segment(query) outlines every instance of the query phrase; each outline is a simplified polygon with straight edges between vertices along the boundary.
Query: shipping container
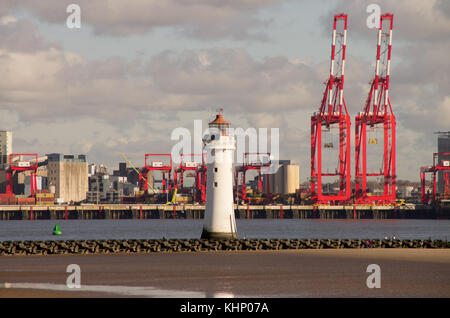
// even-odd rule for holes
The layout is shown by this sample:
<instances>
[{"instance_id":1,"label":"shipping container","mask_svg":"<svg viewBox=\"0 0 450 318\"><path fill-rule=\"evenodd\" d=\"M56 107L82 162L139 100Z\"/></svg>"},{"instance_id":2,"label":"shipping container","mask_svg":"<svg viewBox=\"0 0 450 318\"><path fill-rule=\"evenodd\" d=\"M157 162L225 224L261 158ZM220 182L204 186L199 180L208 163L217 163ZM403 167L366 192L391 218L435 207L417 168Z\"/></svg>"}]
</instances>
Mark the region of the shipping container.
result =
<instances>
[{"instance_id":1,"label":"shipping container","mask_svg":"<svg viewBox=\"0 0 450 318\"><path fill-rule=\"evenodd\" d=\"M0 205L15 205L15 199L14 197L10 198L6 197L7 198L3 197L5 198L0 198Z\"/></svg>"},{"instance_id":2,"label":"shipping container","mask_svg":"<svg viewBox=\"0 0 450 318\"><path fill-rule=\"evenodd\" d=\"M14 205L15 203L15 195L13 194L0 194L0 205Z\"/></svg>"},{"instance_id":3,"label":"shipping container","mask_svg":"<svg viewBox=\"0 0 450 318\"><path fill-rule=\"evenodd\" d=\"M36 193L36 198L54 198L54 194L52 193Z\"/></svg>"},{"instance_id":4,"label":"shipping container","mask_svg":"<svg viewBox=\"0 0 450 318\"><path fill-rule=\"evenodd\" d=\"M22 198L18 197L20 198L16 198L16 204L19 205L34 205L35 203L35 198Z\"/></svg>"},{"instance_id":5,"label":"shipping container","mask_svg":"<svg viewBox=\"0 0 450 318\"><path fill-rule=\"evenodd\" d=\"M151 162L151 167L163 167L163 162L161 161L155 161Z\"/></svg>"},{"instance_id":6,"label":"shipping container","mask_svg":"<svg viewBox=\"0 0 450 318\"><path fill-rule=\"evenodd\" d=\"M39 193L51 193L50 189L43 189L41 190L36 190L37 195Z\"/></svg>"},{"instance_id":7,"label":"shipping container","mask_svg":"<svg viewBox=\"0 0 450 318\"><path fill-rule=\"evenodd\" d=\"M30 162L26 161L20 161L17 163L17 167L30 167Z\"/></svg>"},{"instance_id":8,"label":"shipping container","mask_svg":"<svg viewBox=\"0 0 450 318\"><path fill-rule=\"evenodd\" d=\"M39 200L36 204L36 205L43 206L48 206L53 205L54 202L52 201L48 201L42 202L44 201L39 202Z\"/></svg>"},{"instance_id":9,"label":"shipping container","mask_svg":"<svg viewBox=\"0 0 450 318\"><path fill-rule=\"evenodd\" d=\"M36 202L42 202L40 201L45 202L54 202L54 198L36 198Z\"/></svg>"}]
</instances>

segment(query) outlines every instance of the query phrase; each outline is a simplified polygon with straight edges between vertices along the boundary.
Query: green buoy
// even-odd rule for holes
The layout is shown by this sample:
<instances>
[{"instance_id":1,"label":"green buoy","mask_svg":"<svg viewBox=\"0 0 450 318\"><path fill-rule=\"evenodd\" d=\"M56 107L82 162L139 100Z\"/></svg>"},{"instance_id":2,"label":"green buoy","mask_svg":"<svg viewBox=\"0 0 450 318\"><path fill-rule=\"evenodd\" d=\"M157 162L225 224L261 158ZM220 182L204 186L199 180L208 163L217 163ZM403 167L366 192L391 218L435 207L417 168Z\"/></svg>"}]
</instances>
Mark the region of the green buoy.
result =
<instances>
[{"instance_id":1,"label":"green buoy","mask_svg":"<svg viewBox=\"0 0 450 318\"><path fill-rule=\"evenodd\" d=\"M53 230L53 235L61 235L62 233L61 229L60 228L59 224L56 224Z\"/></svg>"}]
</instances>

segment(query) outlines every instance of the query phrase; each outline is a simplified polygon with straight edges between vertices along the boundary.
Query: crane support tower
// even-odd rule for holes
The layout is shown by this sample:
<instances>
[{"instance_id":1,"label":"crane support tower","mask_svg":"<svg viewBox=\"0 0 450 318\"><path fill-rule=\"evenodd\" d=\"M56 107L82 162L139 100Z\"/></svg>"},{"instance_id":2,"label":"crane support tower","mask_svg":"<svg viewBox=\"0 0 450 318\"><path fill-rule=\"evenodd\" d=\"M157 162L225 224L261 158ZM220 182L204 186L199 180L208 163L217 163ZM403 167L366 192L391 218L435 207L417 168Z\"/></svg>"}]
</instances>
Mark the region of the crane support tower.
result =
<instances>
[{"instance_id":1,"label":"crane support tower","mask_svg":"<svg viewBox=\"0 0 450 318\"><path fill-rule=\"evenodd\" d=\"M145 163L143 169L142 167L142 172L145 176L145 190L147 193L148 187L148 171L161 171L162 175L162 193L166 194L168 189L169 193L171 189L172 158L171 154L145 154ZM165 158L165 161L161 160L157 160L160 158Z\"/></svg>"},{"instance_id":2,"label":"crane support tower","mask_svg":"<svg viewBox=\"0 0 450 318\"><path fill-rule=\"evenodd\" d=\"M38 167L38 154L27 154L21 153L19 154L9 154L9 166L7 170L6 177L7 181L6 186L6 194L11 195L13 194L13 176L14 172L31 171L31 196L34 197L37 189L37 185L36 174ZM31 157L31 159L24 160L23 157Z\"/></svg>"},{"instance_id":3,"label":"crane support tower","mask_svg":"<svg viewBox=\"0 0 450 318\"><path fill-rule=\"evenodd\" d=\"M145 191L147 194L148 187L149 185L153 192L154 193L156 193L156 191L151 184L148 183L147 177L148 171L145 172L146 176L144 178L143 174L143 170L139 171L133 164L125 155L124 153L120 153L120 154L124 159L132 168L138 175L139 177L139 189L142 191L145 187Z\"/></svg>"},{"instance_id":4,"label":"crane support tower","mask_svg":"<svg viewBox=\"0 0 450 318\"><path fill-rule=\"evenodd\" d=\"M194 174L195 182L194 197L193 195L194 202L198 202L201 203L205 202L206 175L206 164L204 163L203 154L180 154L180 164L178 168L174 169L174 187L178 189L178 193L184 193L184 180L186 171L190 171ZM198 163L194 158L202 158L202 163Z\"/></svg>"},{"instance_id":5,"label":"crane support tower","mask_svg":"<svg viewBox=\"0 0 450 318\"><path fill-rule=\"evenodd\" d=\"M207 156L206 152L202 152L202 164L197 167L196 176L196 182L197 192L199 189L200 193L198 198L195 199L201 204L204 204L206 201L206 190L207 168L207 161L206 156Z\"/></svg>"},{"instance_id":6,"label":"crane support tower","mask_svg":"<svg viewBox=\"0 0 450 318\"><path fill-rule=\"evenodd\" d=\"M235 167L235 180L236 202L238 203L242 201L249 204L249 199L246 193L246 172L249 170L254 170L258 171L258 187L259 193L263 193L262 180L262 171L269 168L271 166L270 153L251 153L247 152L243 154L243 165ZM266 178L266 201L269 201L270 197L270 189L269 178ZM241 191L239 191L239 187L238 182L240 173L242 173L242 182Z\"/></svg>"},{"instance_id":7,"label":"crane support tower","mask_svg":"<svg viewBox=\"0 0 450 318\"><path fill-rule=\"evenodd\" d=\"M194 171L195 175L195 181L196 183L198 179L197 172L199 164L194 160L192 160L193 158L203 156L200 154L181 154L180 157L180 164L177 169L176 167L174 170L174 188L178 188L179 185L179 192L181 191L182 193L184 186L184 181L185 175L183 174L187 171ZM186 159L186 158L190 158L191 160ZM178 179L178 174L180 178Z\"/></svg>"},{"instance_id":8,"label":"crane support tower","mask_svg":"<svg viewBox=\"0 0 450 318\"><path fill-rule=\"evenodd\" d=\"M380 17L380 23L378 31L375 76L371 82L371 87L365 104L364 111L359 113L355 118L355 202L358 204L395 204L396 192L396 149L395 140L396 120L394 115L389 97L390 67L392 42L393 14L382 14ZM367 165L367 132L368 128L372 129L383 128L383 152L382 165L379 172L368 172ZM384 187L383 194L379 195L369 195L367 189L367 177L382 177L384 180ZM378 143L377 138L369 139L369 143Z\"/></svg>"},{"instance_id":9,"label":"crane support tower","mask_svg":"<svg viewBox=\"0 0 450 318\"><path fill-rule=\"evenodd\" d=\"M344 73L346 49L347 15L343 13L334 16L332 36L331 57L331 61L329 79L325 82L326 86L319 111L314 113L311 119L311 195L312 201L316 204L342 204L350 200L351 196L350 148L350 127L351 123L344 97ZM322 172L322 146L328 148L334 146L329 143L322 144L322 132L329 132L332 126L339 128L339 153L338 166L334 172ZM339 193L330 193L324 194L322 188L323 176L339 176Z\"/></svg>"},{"instance_id":10,"label":"crane support tower","mask_svg":"<svg viewBox=\"0 0 450 318\"><path fill-rule=\"evenodd\" d=\"M437 189L436 185L437 177L436 177L438 172L441 171L443 172L444 186L444 190L440 197L446 199L450 198L450 160L438 160L439 155L444 156L449 156L450 153L433 153L433 166L425 166L421 167L420 172L421 186L422 190L421 197L423 203L428 204L431 200L433 203L436 202L437 194ZM432 197L430 198L427 194L425 189L426 187L426 173L432 173Z\"/></svg>"}]
</instances>

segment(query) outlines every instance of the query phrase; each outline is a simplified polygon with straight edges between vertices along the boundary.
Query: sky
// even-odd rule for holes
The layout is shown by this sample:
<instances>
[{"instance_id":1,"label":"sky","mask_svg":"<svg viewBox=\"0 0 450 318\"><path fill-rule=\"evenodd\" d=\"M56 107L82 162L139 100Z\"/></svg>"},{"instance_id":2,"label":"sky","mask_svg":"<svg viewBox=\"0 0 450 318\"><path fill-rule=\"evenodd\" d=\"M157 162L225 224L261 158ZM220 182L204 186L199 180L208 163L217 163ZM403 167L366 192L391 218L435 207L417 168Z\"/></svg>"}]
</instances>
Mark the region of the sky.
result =
<instances>
[{"instance_id":1,"label":"sky","mask_svg":"<svg viewBox=\"0 0 450 318\"><path fill-rule=\"evenodd\" d=\"M272 0L134 0L122 1L100 0L4 0L0 4L0 128L13 130L13 150L17 153L45 153L87 154L89 163L105 163L111 169L117 169L123 152L136 166L143 165L144 153L169 153L178 141L170 138L175 128L184 127L193 131L194 120L202 120L205 128L219 107L224 108L224 116L234 127L279 128L281 159L290 159L300 165L300 180L305 182L310 174L310 116L320 107L330 62L332 16L342 12L348 14L347 52L344 95L351 116L362 110L370 88L369 82L374 76L377 31L367 27L367 5L378 4L383 12L394 13L394 21L390 97L397 123L397 178L418 181L420 166L430 164L437 145L435 131L450 131L450 2L443 0L373 1L351 0L316 1ZM68 29L66 7L72 3L78 4L81 10L81 28ZM375 170L380 167L379 143L369 156ZM335 157L325 154L325 164L333 170L337 163ZM381 139L382 133L373 132L372 136Z\"/></svg>"}]
</instances>

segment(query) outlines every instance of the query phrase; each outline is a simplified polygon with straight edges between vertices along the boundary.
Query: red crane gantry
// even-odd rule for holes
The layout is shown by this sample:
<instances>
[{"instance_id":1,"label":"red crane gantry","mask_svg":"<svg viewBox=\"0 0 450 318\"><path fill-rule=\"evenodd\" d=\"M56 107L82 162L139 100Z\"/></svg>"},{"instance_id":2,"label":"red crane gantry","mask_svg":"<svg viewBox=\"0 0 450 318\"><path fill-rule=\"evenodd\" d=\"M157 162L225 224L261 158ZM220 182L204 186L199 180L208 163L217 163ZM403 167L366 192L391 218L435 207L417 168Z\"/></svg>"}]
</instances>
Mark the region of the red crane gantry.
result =
<instances>
[{"instance_id":1,"label":"red crane gantry","mask_svg":"<svg viewBox=\"0 0 450 318\"><path fill-rule=\"evenodd\" d=\"M344 97L344 72L346 48L347 15L343 13L334 16L333 30L332 35L331 58L330 72L329 79L325 82L326 87L319 111L315 113L311 118L311 197L313 202L319 204L341 204L350 200L351 194L350 153L350 127L351 123ZM331 127L338 125L339 133L339 161L337 170L331 173L322 171L322 128L329 132ZM323 176L339 176L339 193L335 194L324 194L322 188ZM324 147L333 147L332 144L325 144Z\"/></svg>"},{"instance_id":2,"label":"red crane gantry","mask_svg":"<svg viewBox=\"0 0 450 318\"><path fill-rule=\"evenodd\" d=\"M206 199L205 195L206 191L206 166L203 154L180 154L180 163L179 167L174 170L174 187L178 189L178 183L180 184L179 191L182 192L184 184L184 171L193 171L195 175L195 187L194 200L195 202L204 203ZM195 160L196 157L202 157L202 163L197 163ZM190 157L191 161L185 159ZM178 175L180 175L179 183L178 180Z\"/></svg>"},{"instance_id":3,"label":"red crane gantry","mask_svg":"<svg viewBox=\"0 0 450 318\"><path fill-rule=\"evenodd\" d=\"M240 202L242 200L247 203L250 201L246 194L246 172L249 170L258 170L258 188L260 193L264 192L263 191L262 186L262 175L261 173L262 169L267 168L271 166L270 153L251 153L247 152L243 154L243 164L240 166L236 166L235 171L235 180L236 202ZM269 178L266 178L266 201L270 201L270 191ZM239 197L239 186L238 188L239 174L242 173L242 179L241 194ZM256 160L252 160L252 158L256 158ZM264 157L267 160L263 160Z\"/></svg>"},{"instance_id":4,"label":"red crane gantry","mask_svg":"<svg viewBox=\"0 0 450 318\"><path fill-rule=\"evenodd\" d=\"M9 165L6 176L7 180L6 189L6 195L13 195L13 173L16 171L31 171L31 196L34 197L37 187L36 174L38 167L38 154L25 154L22 153L18 154L9 154ZM28 160L22 160L23 156L30 156L35 158ZM18 158L18 161L13 159ZM33 159L35 164L32 164Z\"/></svg>"},{"instance_id":5,"label":"red crane gantry","mask_svg":"<svg viewBox=\"0 0 450 318\"><path fill-rule=\"evenodd\" d=\"M393 14L384 14L380 16L380 23L378 33L375 76L371 83L371 86L365 106L364 111L359 113L355 118L355 202L361 204L395 204L396 180L396 170L395 157L396 153L395 140L396 119L393 113L389 97L389 86L393 20ZM384 146L382 166L379 172L367 172L367 128L380 128L382 125L384 132ZM382 195L369 195L367 191L367 177L384 177L384 191ZM378 139L369 139L369 143L377 143Z\"/></svg>"},{"instance_id":6,"label":"red crane gantry","mask_svg":"<svg viewBox=\"0 0 450 318\"><path fill-rule=\"evenodd\" d=\"M170 184L172 169L172 158L171 154L145 154L145 162L144 166L141 170L141 173L139 177L140 181L140 189L141 191L143 186L146 194L148 189L148 175L149 171L162 171L162 193L166 194L167 188L170 193L171 187L171 182ZM165 157L168 159L166 163L161 160L154 160L160 158L162 158ZM145 182L142 176L144 175L145 177ZM166 179L166 173L169 176ZM143 184L141 183L146 182Z\"/></svg>"},{"instance_id":7,"label":"red crane gantry","mask_svg":"<svg viewBox=\"0 0 450 318\"><path fill-rule=\"evenodd\" d=\"M207 167L206 152L203 152L202 157L202 163L197 169L197 177L196 182L200 190L200 198L197 198L198 202L202 204L206 203L206 189L207 171Z\"/></svg>"},{"instance_id":8,"label":"red crane gantry","mask_svg":"<svg viewBox=\"0 0 450 318\"><path fill-rule=\"evenodd\" d=\"M425 166L421 167L420 174L422 192L421 195L422 202L426 204L431 200L434 202L436 201L436 196L437 192L436 185L436 176L439 171L443 171L444 190L441 197L450 198L450 160L441 160L439 163L437 159L439 155L445 156L449 156L450 153L433 153L433 166ZM432 184L433 186L432 195L431 199L427 194L425 190L426 182L426 173L432 173Z\"/></svg>"}]
</instances>

